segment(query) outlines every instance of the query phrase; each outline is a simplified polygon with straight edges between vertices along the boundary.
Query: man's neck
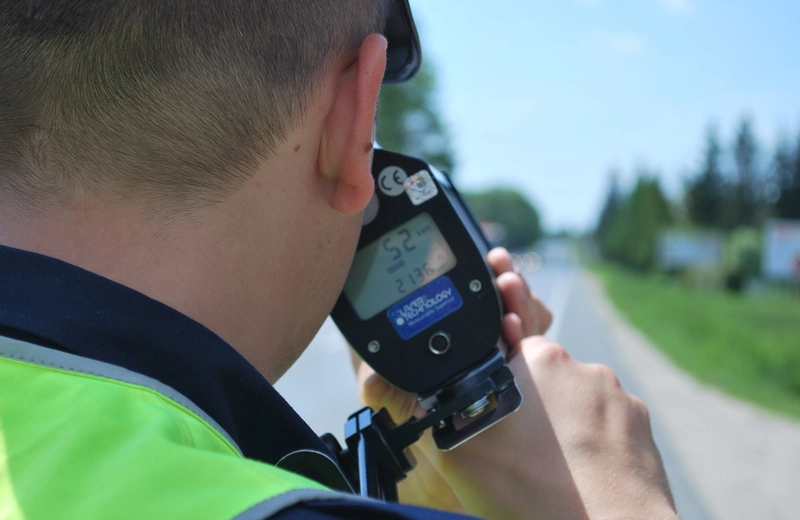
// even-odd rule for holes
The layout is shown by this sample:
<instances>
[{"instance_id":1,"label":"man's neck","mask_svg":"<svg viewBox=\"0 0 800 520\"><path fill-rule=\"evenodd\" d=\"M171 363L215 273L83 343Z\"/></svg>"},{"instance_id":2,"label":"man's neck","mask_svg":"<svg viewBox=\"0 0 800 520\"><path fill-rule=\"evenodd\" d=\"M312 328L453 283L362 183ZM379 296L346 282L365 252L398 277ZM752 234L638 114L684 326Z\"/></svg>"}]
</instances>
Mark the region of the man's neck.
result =
<instances>
[{"instance_id":1,"label":"man's neck","mask_svg":"<svg viewBox=\"0 0 800 520\"><path fill-rule=\"evenodd\" d=\"M154 218L141 204L105 201L99 198L87 199L83 203L52 206L45 211L27 215L2 215L6 207L0 206L0 244L57 258L134 289L175 309L206 326L238 350L270 380L278 378L270 372L277 363L269 353L255 347L253 337L273 339L279 350L279 338L266 329L253 330L253 312L259 312L262 317L261 323L270 323L270 302L262 298L261 307L256 309L241 286L243 277L233 275L238 267L247 264L248 253L244 239L237 239L242 227L241 220L246 214L231 206L240 203L234 195L231 200L195 211L186 217L166 221ZM263 258L264 265L278 265L278 259ZM249 351L258 351L262 356L256 359L249 355ZM280 286L273 289L279 294Z\"/></svg>"},{"instance_id":2,"label":"man's neck","mask_svg":"<svg viewBox=\"0 0 800 520\"><path fill-rule=\"evenodd\" d=\"M4 225L0 229L0 244L57 258L137 290L182 311L186 314L193 314L192 296L186 296L188 288L193 286L195 279L202 278L210 285L215 277L208 273L215 251L196 252L203 250L200 244L210 235L222 231L211 226L222 227L218 221L203 222L199 214L192 222L163 224L147 216L139 205L117 203L93 199L80 205L62 205L22 218L3 218ZM182 261L174 262L179 255Z\"/></svg>"}]
</instances>

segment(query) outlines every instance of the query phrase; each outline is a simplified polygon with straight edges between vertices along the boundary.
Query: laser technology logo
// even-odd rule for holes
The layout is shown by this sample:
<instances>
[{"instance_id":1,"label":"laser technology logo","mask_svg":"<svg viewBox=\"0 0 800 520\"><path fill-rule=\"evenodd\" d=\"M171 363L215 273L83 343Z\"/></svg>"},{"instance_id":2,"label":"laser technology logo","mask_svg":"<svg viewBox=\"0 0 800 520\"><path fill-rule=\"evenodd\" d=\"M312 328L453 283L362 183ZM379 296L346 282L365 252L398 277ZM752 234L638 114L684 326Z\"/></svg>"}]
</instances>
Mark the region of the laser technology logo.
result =
<instances>
[{"instance_id":1,"label":"laser technology logo","mask_svg":"<svg viewBox=\"0 0 800 520\"><path fill-rule=\"evenodd\" d=\"M388 309L387 316L402 339L407 340L461 308L463 300L448 276L442 276Z\"/></svg>"}]
</instances>

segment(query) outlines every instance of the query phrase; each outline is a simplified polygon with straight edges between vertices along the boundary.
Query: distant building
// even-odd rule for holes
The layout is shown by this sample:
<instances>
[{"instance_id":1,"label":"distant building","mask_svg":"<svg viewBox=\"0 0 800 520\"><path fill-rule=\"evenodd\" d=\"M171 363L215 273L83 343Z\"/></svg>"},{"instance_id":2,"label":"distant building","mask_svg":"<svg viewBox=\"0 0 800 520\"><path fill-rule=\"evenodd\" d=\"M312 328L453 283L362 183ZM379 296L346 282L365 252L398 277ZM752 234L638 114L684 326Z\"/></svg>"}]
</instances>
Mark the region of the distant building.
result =
<instances>
[{"instance_id":1,"label":"distant building","mask_svg":"<svg viewBox=\"0 0 800 520\"><path fill-rule=\"evenodd\" d=\"M766 278L778 281L800 281L800 220L771 220L765 224L763 233L764 241L763 273Z\"/></svg>"},{"instance_id":2,"label":"distant building","mask_svg":"<svg viewBox=\"0 0 800 520\"><path fill-rule=\"evenodd\" d=\"M711 231L667 229L661 232L658 238L657 258L659 267L669 270L692 268L714 268L722 266L724 260L725 246L725 239L723 234Z\"/></svg>"}]
</instances>

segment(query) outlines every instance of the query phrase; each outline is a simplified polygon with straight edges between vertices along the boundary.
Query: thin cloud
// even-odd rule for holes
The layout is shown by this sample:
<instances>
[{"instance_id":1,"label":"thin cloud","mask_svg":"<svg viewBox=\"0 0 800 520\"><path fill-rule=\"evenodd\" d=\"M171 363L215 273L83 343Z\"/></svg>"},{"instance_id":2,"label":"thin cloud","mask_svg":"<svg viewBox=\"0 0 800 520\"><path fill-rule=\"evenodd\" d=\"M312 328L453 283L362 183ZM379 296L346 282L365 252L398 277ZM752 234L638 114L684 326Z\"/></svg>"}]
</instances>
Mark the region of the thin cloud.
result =
<instances>
[{"instance_id":1,"label":"thin cloud","mask_svg":"<svg viewBox=\"0 0 800 520\"><path fill-rule=\"evenodd\" d=\"M595 42L598 47L614 54L625 56L635 56L645 54L647 46L645 39L639 34L628 32L616 32L605 29L601 29L596 33Z\"/></svg>"},{"instance_id":2,"label":"thin cloud","mask_svg":"<svg viewBox=\"0 0 800 520\"><path fill-rule=\"evenodd\" d=\"M694 0L658 0L662 7L674 14L688 14L694 10ZM599 7L603 1L601 0L576 0L578 4L588 7Z\"/></svg>"},{"instance_id":3,"label":"thin cloud","mask_svg":"<svg viewBox=\"0 0 800 520\"><path fill-rule=\"evenodd\" d=\"M669 11L676 14L687 14L693 10L693 5L691 0L660 0L661 4Z\"/></svg>"}]
</instances>

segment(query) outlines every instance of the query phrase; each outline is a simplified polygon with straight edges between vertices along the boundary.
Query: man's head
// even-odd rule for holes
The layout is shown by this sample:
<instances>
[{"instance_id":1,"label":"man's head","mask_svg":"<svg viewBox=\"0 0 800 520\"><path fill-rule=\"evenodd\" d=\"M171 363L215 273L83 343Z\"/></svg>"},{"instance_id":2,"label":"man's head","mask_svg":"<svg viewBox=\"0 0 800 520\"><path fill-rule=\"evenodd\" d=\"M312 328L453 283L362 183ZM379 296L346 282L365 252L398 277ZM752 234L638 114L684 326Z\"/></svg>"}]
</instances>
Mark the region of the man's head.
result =
<instances>
[{"instance_id":1,"label":"man's head","mask_svg":"<svg viewBox=\"0 0 800 520\"><path fill-rule=\"evenodd\" d=\"M384 0L0 0L0 243L60 258L136 289L175 308L202 323L228 341L274 381L300 353L329 312L344 281L360 230L360 212L372 197L371 146L376 103L386 61L386 41L380 34L388 11Z\"/></svg>"},{"instance_id":2,"label":"man's head","mask_svg":"<svg viewBox=\"0 0 800 520\"><path fill-rule=\"evenodd\" d=\"M340 53L356 50L367 35L381 31L388 11L382 0L1 0L0 7L0 194L24 205L53 204L81 192L107 189L123 195L148 197L172 209L198 202L214 201L242 184L259 162L270 155L301 118L311 98L318 93L323 76Z\"/></svg>"}]
</instances>

